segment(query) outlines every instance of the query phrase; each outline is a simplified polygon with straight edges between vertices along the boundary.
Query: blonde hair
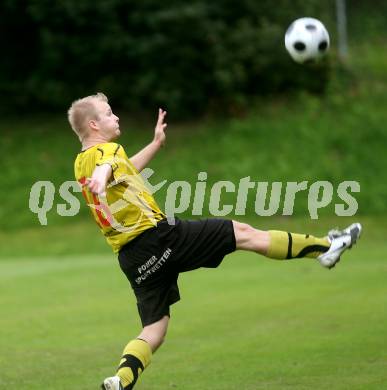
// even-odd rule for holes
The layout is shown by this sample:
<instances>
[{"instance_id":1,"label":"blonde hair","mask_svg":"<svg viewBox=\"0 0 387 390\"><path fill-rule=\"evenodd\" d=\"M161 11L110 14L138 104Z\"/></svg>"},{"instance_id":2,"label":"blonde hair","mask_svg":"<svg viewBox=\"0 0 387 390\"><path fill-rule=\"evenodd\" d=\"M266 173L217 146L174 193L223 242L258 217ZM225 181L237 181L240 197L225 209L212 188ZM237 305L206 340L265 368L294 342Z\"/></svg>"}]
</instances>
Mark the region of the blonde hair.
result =
<instances>
[{"instance_id":1,"label":"blonde hair","mask_svg":"<svg viewBox=\"0 0 387 390\"><path fill-rule=\"evenodd\" d=\"M81 141L87 136L88 132L87 122L92 119L98 119L98 113L95 104L95 100L99 101L108 102L108 98L104 94L99 92L99 93L75 100L71 105L68 111L68 120L73 130L77 135Z\"/></svg>"}]
</instances>

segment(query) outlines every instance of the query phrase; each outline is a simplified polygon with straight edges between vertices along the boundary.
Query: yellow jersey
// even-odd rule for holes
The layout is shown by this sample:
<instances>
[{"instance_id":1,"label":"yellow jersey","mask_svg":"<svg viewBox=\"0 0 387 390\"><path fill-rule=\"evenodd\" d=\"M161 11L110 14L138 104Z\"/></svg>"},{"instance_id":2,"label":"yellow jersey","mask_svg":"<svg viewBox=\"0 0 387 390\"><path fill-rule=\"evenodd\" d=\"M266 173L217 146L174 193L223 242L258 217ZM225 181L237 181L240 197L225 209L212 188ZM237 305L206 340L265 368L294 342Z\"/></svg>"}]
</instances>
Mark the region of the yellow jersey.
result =
<instances>
[{"instance_id":1,"label":"yellow jersey","mask_svg":"<svg viewBox=\"0 0 387 390\"><path fill-rule=\"evenodd\" d=\"M124 245L146 230L155 226L158 222L166 217L160 209L136 168L130 161L121 145L114 143L101 143L81 152L77 155L74 165L75 176L82 188L82 192L97 224L115 253L119 251ZM106 190L106 196L98 196L92 193L85 184L87 178L91 177L95 168L104 164L109 164L112 169L112 175L108 182Z\"/></svg>"}]
</instances>

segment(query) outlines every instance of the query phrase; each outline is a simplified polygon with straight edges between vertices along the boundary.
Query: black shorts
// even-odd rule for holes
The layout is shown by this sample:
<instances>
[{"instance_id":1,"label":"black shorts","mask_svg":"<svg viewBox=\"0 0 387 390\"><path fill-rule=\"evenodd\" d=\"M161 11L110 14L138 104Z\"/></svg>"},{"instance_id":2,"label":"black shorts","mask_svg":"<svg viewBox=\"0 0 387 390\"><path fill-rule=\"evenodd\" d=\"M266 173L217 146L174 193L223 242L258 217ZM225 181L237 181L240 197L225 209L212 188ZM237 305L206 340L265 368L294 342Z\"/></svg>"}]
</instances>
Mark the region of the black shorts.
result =
<instances>
[{"instance_id":1,"label":"black shorts","mask_svg":"<svg viewBox=\"0 0 387 390\"><path fill-rule=\"evenodd\" d=\"M143 327L159 320L166 315L170 315L169 306L180 300L180 296L177 282L179 273L196 269L201 267L216 268L222 261L225 255L235 251L236 246L233 225L231 220L215 219L205 219L194 221L175 219L175 225L170 225L166 219L159 222L155 228L149 229L121 248L118 256L121 269L128 279L136 296L138 309Z\"/></svg>"}]
</instances>

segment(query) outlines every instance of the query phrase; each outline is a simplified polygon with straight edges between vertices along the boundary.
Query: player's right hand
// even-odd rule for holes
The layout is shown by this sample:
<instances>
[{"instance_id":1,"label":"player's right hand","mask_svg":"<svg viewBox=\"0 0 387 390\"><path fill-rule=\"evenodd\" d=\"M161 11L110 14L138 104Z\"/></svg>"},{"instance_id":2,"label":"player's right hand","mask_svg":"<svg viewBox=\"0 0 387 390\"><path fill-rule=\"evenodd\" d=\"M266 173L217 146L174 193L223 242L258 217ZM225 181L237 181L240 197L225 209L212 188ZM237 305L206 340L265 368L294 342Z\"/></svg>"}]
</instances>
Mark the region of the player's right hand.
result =
<instances>
[{"instance_id":1,"label":"player's right hand","mask_svg":"<svg viewBox=\"0 0 387 390\"><path fill-rule=\"evenodd\" d=\"M155 128L154 141L157 141L162 147L165 143L166 137L165 130L168 124L164 122L167 112L160 108L159 109L158 114L158 118L157 123Z\"/></svg>"}]
</instances>

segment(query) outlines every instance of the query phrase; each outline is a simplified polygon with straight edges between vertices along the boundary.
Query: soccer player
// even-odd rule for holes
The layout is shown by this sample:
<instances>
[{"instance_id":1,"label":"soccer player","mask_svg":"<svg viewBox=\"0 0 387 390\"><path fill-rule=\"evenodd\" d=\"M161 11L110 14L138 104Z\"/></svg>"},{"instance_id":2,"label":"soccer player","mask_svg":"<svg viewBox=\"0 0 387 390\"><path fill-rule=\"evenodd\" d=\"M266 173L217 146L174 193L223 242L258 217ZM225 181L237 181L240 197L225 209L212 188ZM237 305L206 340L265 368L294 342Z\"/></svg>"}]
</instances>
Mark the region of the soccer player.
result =
<instances>
[{"instance_id":1,"label":"soccer player","mask_svg":"<svg viewBox=\"0 0 387 390\"><path fill-rule=\"evenodd\" d=\"M341 231L332 229L326 237L319 238L308 234L298 234L281 231L263 231L233 220L219 219L184 220L176 219L173 224L168 221L139 174L165 143L166 112L159 108L153 141L129 159L123 147L113 141L120 136L119 118L113 113L106 96L100 93L74 101L68 111L68 120L81 142L82 148L75 161L75 175L83 190L83 194L100 229L118 257L120 266L133 288L143 328L139 335L125 346L115 375L104 380L101 388L107 390L132 390L139 376L150 363L152 355L163 342L170 318L170 306L180 299L177 281L180 273L203 267L215 268L219 266L225 255L238 250L252 251L270 258L281 260L308 257L316 260L324 267L330 269L336 265L344 251L356 243L361 234L361 225L356 223Z\"/></svg>"}]
</instances>

